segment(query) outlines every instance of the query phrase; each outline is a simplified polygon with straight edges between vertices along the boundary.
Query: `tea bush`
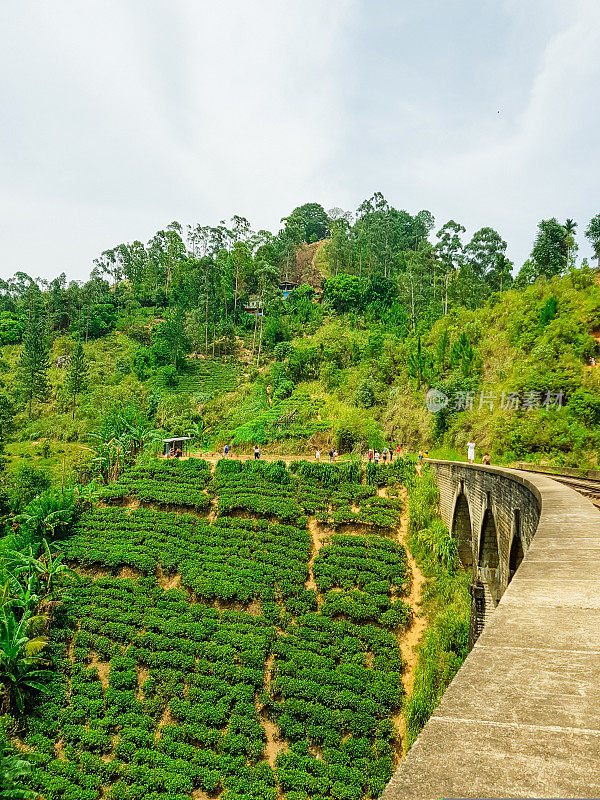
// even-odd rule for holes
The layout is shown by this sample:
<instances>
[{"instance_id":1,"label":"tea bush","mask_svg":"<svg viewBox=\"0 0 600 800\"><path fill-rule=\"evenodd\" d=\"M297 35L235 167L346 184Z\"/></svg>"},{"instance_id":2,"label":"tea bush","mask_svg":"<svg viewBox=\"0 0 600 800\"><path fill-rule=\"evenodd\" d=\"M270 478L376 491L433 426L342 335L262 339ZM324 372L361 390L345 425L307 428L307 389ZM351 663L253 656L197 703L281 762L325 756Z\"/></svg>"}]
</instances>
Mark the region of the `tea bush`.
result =
<instances>
[{"instance_id":1,"label":"tea bush","mask_svg":"<svg viewBox=\"0 0 600 800\"><path fill-rule=\"evenodd\" d=\"M411 579L403 546L376 533L366 536L334 535L323 544L312 565L317 591L307 588L312 545L306 514L340 517L348 510L375 529L390 530L398 520L400 502L376 496L375 483L364 484L360 465L295 464L291 471L283 462L219 460L212 477L204 462L150 461L131 468L101 495L105 505L83 513L63 548L71 564L86 568L84 578L73 585L53 631L55 681L30 718L27 740L34 768L27 781L46 800L143 800L182 800L200 792L230 800L276 800L277 796L331 800L378 796L396 764L396 732L390 716L403 706L402 661L397 634L410 620L410 609L402 600ZM266 719L276 723L279 736L287 742L272 768L265 759ZM201 509L199 494L215 507L210 517L164 509L165 504ZM160 508L127 509L114 504L132 496Z\"/></svg>"}]
</instances>

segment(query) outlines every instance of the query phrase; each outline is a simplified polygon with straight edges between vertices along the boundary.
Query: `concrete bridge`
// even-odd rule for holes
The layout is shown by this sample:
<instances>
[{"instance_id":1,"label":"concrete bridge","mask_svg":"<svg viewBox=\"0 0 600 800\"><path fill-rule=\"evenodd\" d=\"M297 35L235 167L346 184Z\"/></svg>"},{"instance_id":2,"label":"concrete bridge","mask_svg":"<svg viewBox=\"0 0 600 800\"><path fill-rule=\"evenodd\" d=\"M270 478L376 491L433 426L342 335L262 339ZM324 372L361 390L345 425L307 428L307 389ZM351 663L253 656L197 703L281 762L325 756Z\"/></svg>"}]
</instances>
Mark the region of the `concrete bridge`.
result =
<instances>
[{"instance_id":1,"label":"concrete bridge","mask_svg":"<svg viewBox=\"0 0 600 800\"><path fill-rule=\"evenodd\" d=\"M545 476L462 463L431 461L440 491L440 514L456 538L461 562L472 571L473 613L471 631L471 651L428 723L384 791L382 800L438 800L442 798L600 798L600 512L585 497Z\"/></svg>"}]
</instances>

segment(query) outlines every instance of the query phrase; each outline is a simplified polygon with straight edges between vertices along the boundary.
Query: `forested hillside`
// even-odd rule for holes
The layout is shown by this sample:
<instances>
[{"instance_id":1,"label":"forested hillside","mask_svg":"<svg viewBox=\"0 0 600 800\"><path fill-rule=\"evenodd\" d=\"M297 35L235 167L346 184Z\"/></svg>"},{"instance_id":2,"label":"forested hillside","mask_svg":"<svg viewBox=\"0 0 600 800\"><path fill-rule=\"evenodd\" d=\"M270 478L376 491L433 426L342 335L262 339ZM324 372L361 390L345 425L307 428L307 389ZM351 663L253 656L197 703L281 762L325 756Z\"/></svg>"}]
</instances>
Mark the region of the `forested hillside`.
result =
<instances>
[{"instance_id":1,"label":"forested hillside","mask_svg":"<svg viewBox=\"0 0 600 800\"><path fill-rule=\"evenodd\" d=\"M21 272L0 286L0 442L2 449L0 571L0 795L48 800L179 800L222 796L224 800L359 800L377 797L466 656L470 600L454 540L436 516L437 490L427 469L415 472L416 449L464 457L469 438L496 461L523 459L596 467L600 440L600 288L597 272L577 259L576 224L542 220L529 259L515 275L500 234L485 227L464 242L464 228L452 220L436 230L431 213L397 211L377 193L352 215L311 203L294 209L277 235L252 231L244 217L213 227L169 225L146 243L121 244L100 254L88 282L36 281ZM156 459L166 437L186 435L196 458L181 462ZM393 464L361 464L368 448L405 447ZM214 458L227 444L236 456L260 447L269 463ZM585 228L596 258L600 255L600 214ZM314 464L315 449L341 455L341 464Z\"/></svg>"},{"instance_id":2,"label":"forested hillside","mask_svg":"<svg viewBox=\"0 0 600 800\"><path fill-rule=\"evenodd\" d=\"M253 230L242 216L215 227L169 225L146 243L119 244L98 256L88 282L81 284L60 276L49 283L37 282L22 273L1 284L0 338L3 343L0 408L6 463L5 492L10 495L12 471L34 463L60 482L107 477L136 456L145 444L172 434L190 434L201 450L221 449L226 442L240 453L257 443L272 452L308 452L317 447L334 447L341 453L399 443L411 448L462 452L469 437L497 460L531 459L593 466L597 461L600 396L596 360L600 327L600 290L593 269L577 260L576 223L542 220L534 238L531 257L517 273L505 256L507 244L493 228L481 228L466 242L462 225L451 221L437 228L429 211L412 215L393 208L377 193L351 214L309 203L284 218L279 234ZM598 256L600 249L600 214L584 230ZM431 388L444 394L424 403Z\"/></svg>"}]
</instances>

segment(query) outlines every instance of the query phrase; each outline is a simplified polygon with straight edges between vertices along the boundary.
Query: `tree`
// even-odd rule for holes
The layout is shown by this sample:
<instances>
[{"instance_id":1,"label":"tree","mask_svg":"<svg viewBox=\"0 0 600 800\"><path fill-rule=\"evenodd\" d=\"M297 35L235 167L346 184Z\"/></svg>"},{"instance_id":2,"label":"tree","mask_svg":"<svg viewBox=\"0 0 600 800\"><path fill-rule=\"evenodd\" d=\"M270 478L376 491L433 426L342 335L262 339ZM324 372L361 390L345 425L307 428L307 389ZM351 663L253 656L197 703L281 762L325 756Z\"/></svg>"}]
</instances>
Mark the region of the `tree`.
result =
<instances>
[{"instance_id":1,"label":"tree","mask_svg":"<svg viewBox=\"0 0 600 800\"><path fill-rule=\"evenodd\" d=\"M7 567L20 583L25 578L28 584L33 576L37 586L37 593L39 597L39 608L50 616L55 605L64 598L64 579L69 578L76 581L80 579L78 573L71 569L64 561L64 554L56 543L49 543L45 537L42 541L42 551L39 557L34 557L30 546L29 553L14 551L8 553Z\"/></svg>"},{"instance_id":2,"label":"tree","mask_svg":"<svg viewBox=\"0 0 600 800\"><path fill-rule=\"evenodd\" d=\"M428 361L428 357L426 351L422 349L421 338L419 335L417 338L407 342L406 362L409 376L416 381L416 388L419 389L427 371Z\"/></svg>"},{"instance_id":3,"label":"tree","mask_svg":"<svg viewBox=\"0 0 600 800\"><path fill-rule=\"evenodd\" d=\"M233 278L234 298L234 319L237 309L237 302L241 287L252 267L252 256L247 244L241 241L237 241L234 246L229 256L228 260Z\"/></svg>"},{"instance_id":4,"label":"tree","mask_svg":"<svg viewBox=\"0 0 600 800\"><path fill-rule=\"evenodd\" d=\"M352 310L359 310L361 298L360 281L356 276L341 273L336 276L326 279L325 284L325 295L337 312L343 313Z\"/></svg>"},{"instance_id":5,"label":"tree","mask_svg":"<svg viewBox=\"0 0 600 800\"><path fill-rule=\"evenodd\" d=\"M73 396L73 409L72 414L74 420L77 400L77 395L87 388L88 376L88 368L84 353L83 342L78 338L76 342L75 348L69 359L65 379L65 384L67 391Z\"/></svg>"},{"instance_id":6,"label":"tree","mask_svg":"<svg viewBox=\"0 0 600 800\"><path fill-rule=\"evenodd\" d=\"M162 434L153 428L147 415L136 401L115 403L102 418L98 431L89 436L96 454L94 460L103 479L108 480L116 480L124 467L133 464L148 442L157 441Z\"/></svg>"},{"instance_id":7,"label":"tree","mask_svg":"<svg viewBox=\"0 0 600 800\"><path fill-rule=\"evenodd\" d=\"M270 302L274 299L279 276L278 270L266 261L262 260L258 262L256 271L258 294L258 307L256 311L252 349L252 355L254 354L255 346L257 325L259 314L259 309L263 309L260 317L260 329L257 365L259 363L261 350L264 319L264 315Z\"/></svg>"},{"instance_id":8,"label":"tree","mask_svg":"<svg viewBox=\"0 0 600 800\"><path fill-rule=\"evenodd\" d=\"M448 288L452 277L462 264L464 254L463 250L463 246L460 235L466 231L465 227L451 219L441 227L436 236L438 240L435 246L435 252L441 264L444 283L443 313L447 315L448 307Z\"/></svg>"},{"instance_id":9,"label":"tree","mask_svg":"<svg viewBox=\"0 0 600 800\"><path fill-rule=\"evenodd\" d=\"M349 272L352 264L352 251L351 228L348 219L344 216L340 216L329 220L330 236L330 240L324 244L324 250L330 269L330 273L334 276L341 272Z\"/></svg>"},{"instance_id":10,"label":"tree","mask_svg":"<svg viewBox=\"0 0 600 800\"><path fill-rule=\"evenodd\" d=\"M477 276L488 281L488 276L496 270L499 258L504 257L507 246L507 244L493 228L489 227L484 227L475 232L471 240L465 247L465 253L466 259Z\"/></svg>"},{"instance_id":11,"label":"tree","mask_svg":"<svg viewBox=\"0 0 600 800\"><path fill-rule=\"evenodd\" d=\"M435 257L434 247L427 241L422 241L416 251L408 251L405 256L406 266L405 271L399 276L398 285L400 296L406 307L410 309L411 323L413 330L417 329L418 322L422 320L436 298L436 273L439 263Z\"/></svg>"},{"instance_id":12,"label":"tree","mask_svg":"<svg viewBox=\"0 0 600 800\"><path fill-rule=\"evenodd\" d=\"M420 210L413 219L413 226L414 248L416 250L420 242L427 239L431 230L433 230L435 223L435 219L432 213L427 210Z\"/></svg>"},{"instance_id":13,"label":"tree","mask_svg":"<svg viewBox=\"0 0 600 800\"><path fill-rule=\"evenodd\" d=\"M19 363L18 381L21 394L28 404L28 413L31 418L34 399L44 401L48 395L49 387L47 379L47 372L49 368L49 354L44 313L43 298L40 290L36 284L32 282L26 293L26 311L27 317L23 337L23 347Z\"/></svg>"},{"instance_id":14,"label":"tree","mask_svg":"<svg viewBox=\"0 0 600 800\"><path fill-rule=\"evenodd\" d=\"M537 275L535 266L531 259L527 259L519 271L513 285L515 289L521 290L535 282Z\"/></svg>"},{"instance_id":15,"label":"tree","mask_svg":"<svg viewBox=\"0 0 600 800\"><path fill-rule=\"evenodd\" d=\"M564 228L556 218L540 221L538 231L531 256L537 275L549 278L564 273L568 265L568 247Z\"/></svg>"},{"instance_id":16,"label":"tree","mask_svg":"<svg viewBox=\"0 0 600 800\"><path fill-rule=\"evenodd\" d=\"M290 275L290 268L296 257L296 248L300 245L304 238L305 232L305 224L303 219L299 215L291 214L290 216L281 220L284 225L284 227L280 233L280 237L285 263L285 280L289 279Z\"/></svg>"},{"instance_id":17,"label":"tree","mask_svg":"<svg viewBox=\"0 0 600 800\"><path fill-rule=\"evenodd\" d=\"M567 248L567 264L570 268L575 265L571 263L571 258L572 256L575 263L577 246L575 242L575 231L577 227L577 223L573 219L567 218L563 226Z\"/></svg>"},{"instance_id":18,"label":"tree","mask_svg":"<svg viewBox=\"0 0 600 800\"><path fill-rule=\"evenodd\" d=\"M463 377L466 378L470 377L475 364L475 352L464 331L452 346L450 354L450 362L453 369L460 368Z\"/></svg>"},{"instance_id":19,"label":"tree","mask_svg":"<svg viewBox=\"0 0 600 800\"><path fill-rule=\"evenodd\" d=\"M586 229L585 234L592 246L594 251L594 258L600 262L600 214L598 214L591 219L589 224Z\"/></svg>"},{"instance_id":20,"label":"tree","mask_svg":"<svg viewBox=\"0 0 600 800\"><path fill-rule=\"evenodd\" d=\"M179 370L183 365L185 357L190 345L185 333L185 315L180 305L167 310L164 321L159 325L154 334L154 342L153 349L158 361L164 364L170 363L175 370Z\"/></svg>"},{"instance_id":21,"label":"tree","mask_svg":"<svg viewBox=\"0 0 600 800\"><path fill-rule=\"evenodd\" d=\"M318 203L308 203L294 209L290 217L298 218L302 222L303 228L303 240L308 243L326 238L329 232L329 220L327 214L322 206Z\"/></svg>"},{"instance_id":22,"label":"tree","mask_svg":"<svg viewBox=\"0 0 600 800\"><path fill-rule=\"evenodd\" d=\"M508 288L512 282L512 273L513 263L502 254L498 254L494 268L487 274L487 282L489 287L492 292L497 291L501 292Z\"/></svg>"}]
</instances>

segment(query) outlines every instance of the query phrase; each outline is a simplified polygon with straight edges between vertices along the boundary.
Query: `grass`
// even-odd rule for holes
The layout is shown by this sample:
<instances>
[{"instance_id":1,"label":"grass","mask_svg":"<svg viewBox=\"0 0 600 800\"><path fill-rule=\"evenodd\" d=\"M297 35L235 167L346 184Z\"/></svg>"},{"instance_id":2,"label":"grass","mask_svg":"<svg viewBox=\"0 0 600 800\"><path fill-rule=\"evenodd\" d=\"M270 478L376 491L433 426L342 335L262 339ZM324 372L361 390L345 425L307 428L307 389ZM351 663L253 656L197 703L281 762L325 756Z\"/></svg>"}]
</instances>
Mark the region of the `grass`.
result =
<instances>
[{"instance_id":1,"label":"grass","mask_svg":"<svg viewBox=\"0 0 600 800\"><path fill-rule=\"evenodd\" d=\"M7 476L10 481L10 475L19 463L28 463L47 472L50 476L54 484L59 485L63 480L67 483L74 479L81 468L90 461L92 454L88 448L78 443L58 442L45 438L41 440L9 443L5 447L5 459Z\"/></svg>"},{"instance_id":2,"label":"grass","mask_svg":"<svg viewBox=\"0 0 600 800\"><path fill-rule=\"evenodd\" d=\"M410 544L411 551L420 568L429 581L424 591L422 605L429 618L429 626L420 645L413 692L405 710L408 743L410 747L438 704L446 688L460 667L468 652L468 638L471 604L469 592L470 573L461 569L457 558L455 541L435 514L439 495L431 469L424 468L422 479L414 479L409 486Z\"/></svg>"}]
</instances>

